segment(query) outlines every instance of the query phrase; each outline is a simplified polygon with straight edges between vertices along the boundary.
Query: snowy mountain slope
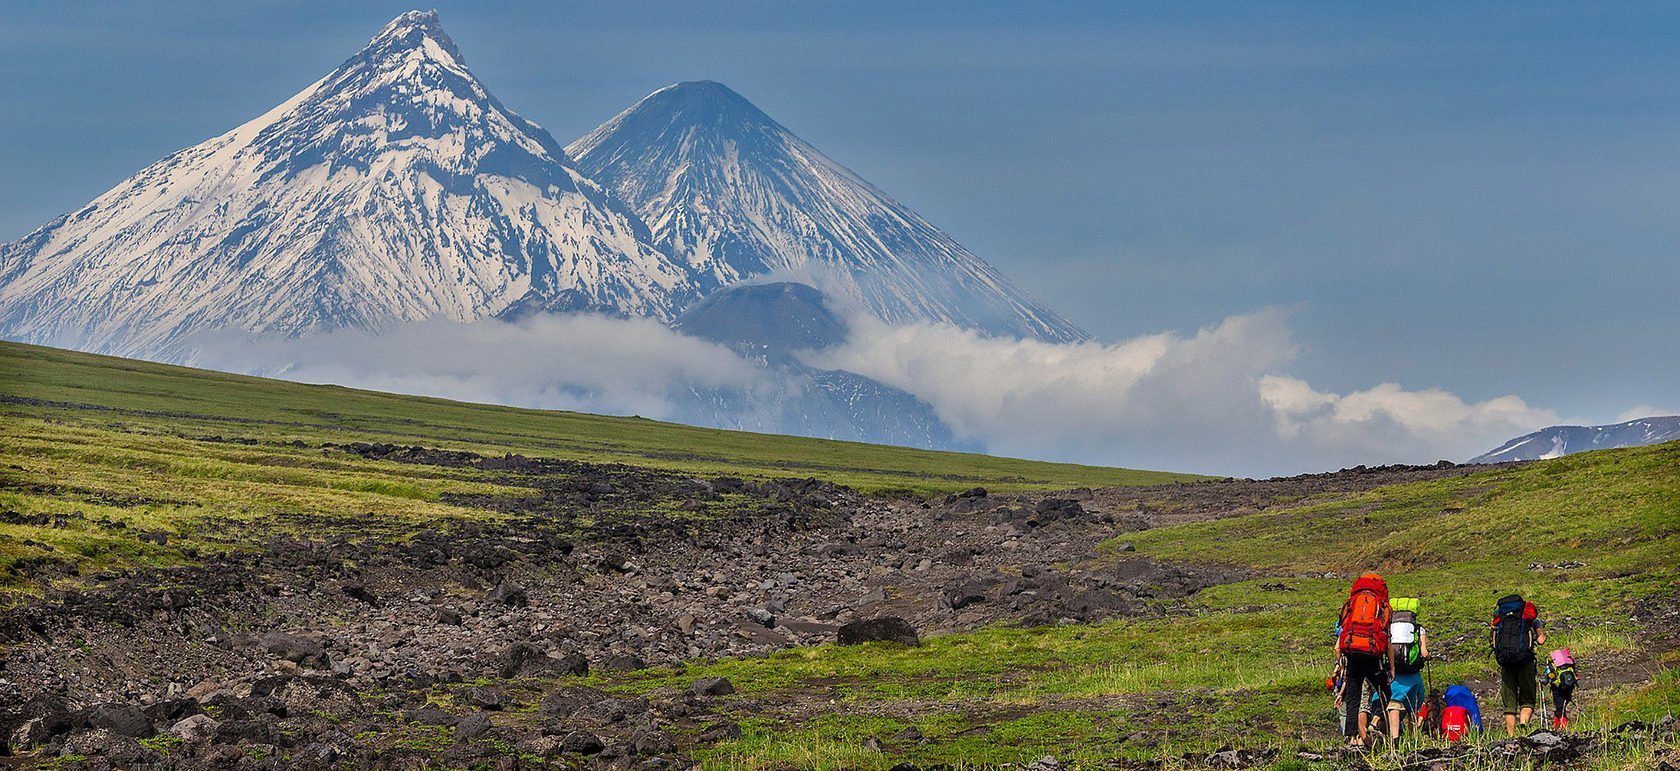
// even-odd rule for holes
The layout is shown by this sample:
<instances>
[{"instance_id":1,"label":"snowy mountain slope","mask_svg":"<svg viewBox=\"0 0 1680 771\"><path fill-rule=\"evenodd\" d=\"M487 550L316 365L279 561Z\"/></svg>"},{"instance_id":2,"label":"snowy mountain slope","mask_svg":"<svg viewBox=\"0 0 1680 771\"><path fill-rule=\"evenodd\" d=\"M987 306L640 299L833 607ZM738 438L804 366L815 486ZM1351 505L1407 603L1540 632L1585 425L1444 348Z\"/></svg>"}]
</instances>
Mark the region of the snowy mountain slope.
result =
<instances>
[{"instance_id":1,"label":"snowy mountain slope","mask_svg":"<svg viewBox=\"0 0 1680 771\"><path fill-rule=\"evenodd\" d=\"M651 227L659 247L687 261L707 289L772 272L786 272L813 283L830 296L858 302L890 322L944 321L998 335L1065 341L1085 339L1088 335L1026 294L996 270L929 223L788 131L739 95L721 84L702 81L677 84L660 89L567 147L580 169L627 200Z\"/></svg>"},{"instance_id":2,"label":"snowy mountain slope","mask_svg":"<svg viewBox=\"0 0 1680 771\"><path fill-rule=\"evenodd\" d=\"M562 149L543 129L504 108L472 75L433 12L406 12L343 65L270 112L211 140L175 153L132 176L79 211L60 217L20 241L0 246L0 336L125 355L180 358L193 332L224 326L289 337L339 327L367 328L435 316L463 320L536 310L596 309L668 319L697 295L688 270L650 245L650 233L631 210L574 170Z\"/></svg>"},{"instance_id":3,"label":"snowy mountain slope","mask_svg":"<svg viewBox=\"0 0 1680 771\"><path fill-rule=\"evenodd\" d=\"M1553 426L1512 440L1489 452L1471 459L1468 463L1495 463L1508 461L1549 459L1573 453L1604 449L1642 446L1680 440L1680 416L1646 418L1605 426Z\"/></svg>"}]
</instances>

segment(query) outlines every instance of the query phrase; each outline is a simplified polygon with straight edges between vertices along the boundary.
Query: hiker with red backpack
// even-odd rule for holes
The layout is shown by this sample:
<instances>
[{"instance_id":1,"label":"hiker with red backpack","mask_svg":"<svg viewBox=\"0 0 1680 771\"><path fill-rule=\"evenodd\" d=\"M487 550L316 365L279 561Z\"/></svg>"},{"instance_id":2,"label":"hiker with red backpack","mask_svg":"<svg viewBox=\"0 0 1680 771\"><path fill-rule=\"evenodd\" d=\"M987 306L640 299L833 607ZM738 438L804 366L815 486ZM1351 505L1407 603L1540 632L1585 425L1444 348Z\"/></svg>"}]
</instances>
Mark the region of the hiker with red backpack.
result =
<instances>
[{"instance_id":1,"label":"hiker with red backpack","mask_svg":"<svg viewBox=\"0 0 1680 771\"><path fill-rule=\"evenodd\" d=\"M1499 600L1491 631L1492 650L1499 665L1501 680L1501 694L1508 737L1514 737L1519 722L1525 727L1529 724L1537 701L1538 681L1534 648L1546 642L1544 626L1533 603L1527 602L1518 594L1510 594Z\"/></svg>"},{"instance_id":2,"label":"hiker with red backpack","mask_svg":"<svg viewBox=\"0 0 1680 771\"><path fill-rule=\"evenodd\" d=\"M1363 690L1366 682L1371 684L1373 693L1379 693L1387 699L1387 679L1385 675L1389 662L1389 632L1390 612L1387 586L1381 577L1369 572L1356 580L1350 594L1341 611L1337 647L1340 666L1344 676L1341 694L1344 712L1343 732L1349 747L1364 747L1369 739L1367 726L1359 715L1361 705L1368 703Z\"/></svg>"}]
</instances>

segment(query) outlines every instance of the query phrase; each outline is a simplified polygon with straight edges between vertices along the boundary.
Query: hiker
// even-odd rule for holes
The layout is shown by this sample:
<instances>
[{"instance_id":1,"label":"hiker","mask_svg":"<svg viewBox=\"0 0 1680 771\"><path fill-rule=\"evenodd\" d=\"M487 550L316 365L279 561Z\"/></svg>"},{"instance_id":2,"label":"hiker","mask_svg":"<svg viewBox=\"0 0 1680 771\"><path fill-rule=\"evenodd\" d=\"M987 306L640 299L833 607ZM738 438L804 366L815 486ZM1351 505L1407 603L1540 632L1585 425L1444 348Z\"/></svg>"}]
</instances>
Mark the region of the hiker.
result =
<instances>
[{"instance_id":1,"label":"hiker","mask_svg":"<svg viewBox=\"0 0 1680 771\"><path fill-rule=\"evenodd\" d=\"M1533 603L1527 602L1519 595L1511 594L1500 599L1492 625L1491 635L1492 649L1500 670L1502 703L1508 737L1514 737L1518 723L1525 727L1529 724L1537 699L1537 677L1534 647L1546 643L1544 626Z\"/></svg>"},{"instance_id":2,"label":"hiker","mask_svg":"<svg viewBox=\"0 0 1680 771\"><path fill-rule=\"evenodd\" d=\"M1550 653L1545 669L1545 675L1552 695L1554 708L1553 728L1564 729L1568 727L1566 708L1571 700L1578 681L1575 663L1569 648L1561 648Z\"/></svg>"},{"instance_id":3,"label":"hiker","mask_svg":"<svg viewBox=\"0 0 1680 771\"><path fill-rule=\"evenodd\" d=\"M1421 602L1416 598L1395 598L1389 603L1392 611L1389 627L1389 658L1392 668L1387 707L1390 739L1399 739L1403 711L1412 714L1414 728L1422 725L1424 693L1423 671L1428 659L1427 638L1426 632L1416 621Z\"/></svg>"},{"instance_id":4,"label":"hiker","mask_svg":"<svg viewBox=\"0 0 1680 771\"><path fill-rule=\"evenodd\" d=\"M1459 741L1468 735L1472 727L1479 732L1482 728L1481 718L1478 703L1473 693L1464 685L1452 685L1447 687L1442 697L1441 729L1448 741Z\"/></svg>"},{"instance_id":5,"label":"hiker","mask_svg":"<svg viewBox=\"0 0 1680 771\"><path fill-rule=\"evenodd\" d=\"M1369 572L1356 580L1350 594L1341 611L1337 645L1337 651L1344 676L1342 694L1344 713L1343 732L1349 747L1365 747L1369 738L1367 720L1360 717L1361 707L1367 704L1363 689L1366 682L1371 684L1373 692L1387 695L1385 672L1389 650L1389 611L1387 586L1381 577Z\"/></svg>"}]
</instances>

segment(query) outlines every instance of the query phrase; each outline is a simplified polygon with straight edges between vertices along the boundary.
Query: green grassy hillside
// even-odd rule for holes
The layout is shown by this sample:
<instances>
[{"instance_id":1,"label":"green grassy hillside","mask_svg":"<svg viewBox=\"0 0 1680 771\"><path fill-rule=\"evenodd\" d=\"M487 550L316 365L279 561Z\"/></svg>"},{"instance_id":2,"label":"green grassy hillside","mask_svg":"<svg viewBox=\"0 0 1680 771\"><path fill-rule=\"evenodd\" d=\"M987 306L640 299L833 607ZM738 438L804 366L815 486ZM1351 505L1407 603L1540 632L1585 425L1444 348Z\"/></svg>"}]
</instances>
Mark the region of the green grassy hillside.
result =
<instances>
[{"instance_id":1,"label":"green grassy hillside","mask_svg":"<svg viewBox=\"0 0 1680 771\"><path fill-rule=\"evenodd\" d=\"M893 488L932 493L979 485L1005 490L1167 483L1205 478L1197 475L1109 468L694 427L637 418L515 408L256 378L0 341L0 395L75 406L61 407L36 403L3 405L8 422L43 421L135 435L195 436L229 434L258 440L308 443L364 441L460 449L485 454L512 453L606 463L623 463L708 475L815 476L870 492ZM90 415L88 405L103 410Z\"/></svg>"}]
</instances>

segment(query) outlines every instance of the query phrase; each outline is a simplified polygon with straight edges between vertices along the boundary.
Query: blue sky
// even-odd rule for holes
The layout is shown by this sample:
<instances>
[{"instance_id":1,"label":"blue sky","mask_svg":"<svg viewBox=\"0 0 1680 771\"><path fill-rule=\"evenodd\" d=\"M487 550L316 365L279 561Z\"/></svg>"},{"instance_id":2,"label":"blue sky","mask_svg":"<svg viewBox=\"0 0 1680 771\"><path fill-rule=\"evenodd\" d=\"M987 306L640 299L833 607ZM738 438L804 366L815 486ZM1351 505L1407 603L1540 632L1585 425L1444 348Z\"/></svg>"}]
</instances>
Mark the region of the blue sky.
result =
<instances>
[{"instance_id":1,"label":"blue sky","mask_svg":"<svg viewBox=\"0 0 1680 771\"><path fill-rule=\"evenodd\" d=\"M706 78L725 82L809 141L931 220L1081 325L1110 342L1168 330L1189 335L1234 316L1283 307L1300 351L1291 371L1321 389L1348 393L1392 381L1409 390L1440 388L1473 402L1510 394L1565 417L1608 423L1638 405L1680 410L1680 216L1680 6L1661 3L1264 3L600 3L437 3L471 68L507 105L567 142L666 82ZM408 4L322 2L8 4L0 16L0 240L11 240L84 203L148 163L254 117L329 71Z\"/></svg>"}]
</instances>

